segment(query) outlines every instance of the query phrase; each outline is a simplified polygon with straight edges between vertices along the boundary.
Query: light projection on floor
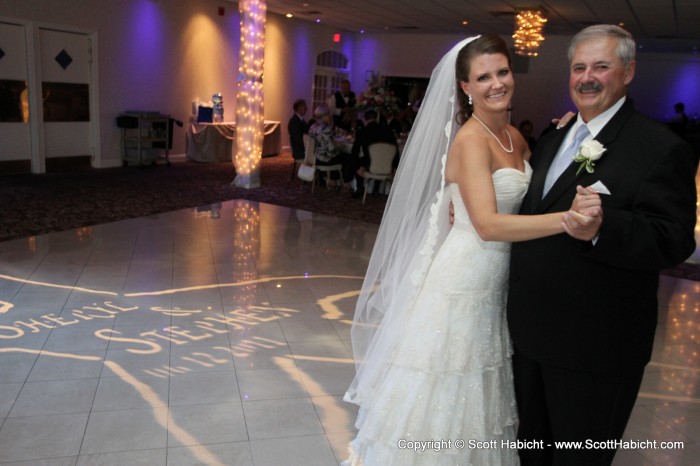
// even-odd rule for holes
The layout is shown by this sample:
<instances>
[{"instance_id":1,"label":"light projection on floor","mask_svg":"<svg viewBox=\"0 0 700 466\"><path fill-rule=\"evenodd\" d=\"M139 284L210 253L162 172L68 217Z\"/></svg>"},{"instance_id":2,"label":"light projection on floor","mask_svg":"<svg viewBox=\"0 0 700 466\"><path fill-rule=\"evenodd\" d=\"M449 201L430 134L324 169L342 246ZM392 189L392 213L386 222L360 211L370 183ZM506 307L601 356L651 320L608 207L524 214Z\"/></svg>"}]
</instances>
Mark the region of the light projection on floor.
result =
<instances>
[{"instance_id":1,"label":"light projection on floor","mask_svg":"<svg viewBox=\"0 0 700 466\"><path fill-rule=\"evenodd\" d=\"M304 370L298 362L320 364L335 370L353 370L353 360L349 357L292 352L284 335L280 331L282 323L309 315L350 328L352 310L364 277L353 275L303 273L299 275L261 276L259 264L269 260L271 252L262 246L259 206L246 203L234 203L227 213L233 216L228 244L221 245L227 252L213 282L201 280L195 268L183 267L185 274L192 272L192 276L171 282L183 285L157 288L145 280L136 280L118 289L93 286L76 286L6 273L0 274L0 290L21 289L23 294L43 297L34 304L0 295L0 355L15 354L36 355L59 364L69 361L103 366L100 377L117 377L150 409L155 423L189 450L199 464L226 464L198 437L198 432L187 429L174 421L169 401L151 381L168 380L211 371L230 371L266 368L297 372L289 381L298 383L300 392L324 394L324 381L314 381L314 374ZM344 422L350 429L353 421L341 407L324 404L316 409L320 419ZM31 254L51 252L41 240L26 243ZM306 289L304 296L282 304L286 291ZM83 245L98 238L80 233L76 241ZM87 346L105 348L105 354L84 351ZM240 400L245 403L251 393L240 390ZM201 217L200 221L221 222L221 218ZM275 299L268 299L267 292L277 294ZM310 234L305 223L299 230ZM278 332L266 332L271 324ZM305 236L298 241L310 241Z\"/></svg>"},{"instance_id":2,"label":"light projection on floor","mask_svg":"<svg viewBox=\"0 0 700 466\"><path fill-rule=\"evenodd\" d=\"M162 399L148 384L141 381L139 376L152 376L164 379L176 377L206 368L226 367L232 360L244 360L261 351L272 351L287 347L287 341L253 334L255 327L289 318L302 312L290 305L276 306L247 303L237 308L222 312L215 312L210 309L171 307L144 304L140 301L155 297L180 295L214 288L225 289L254 290L254 286L272 282L279 286L300 281L337 279L352 282L358 289L363 277L336 275L252 278L234 283L225 283L141 292L121 293L103 290L71 287L73 291L93 297L95 301L89 305L64 309L59 315L52 313L41 314L34 317L22 317L24 311L5 301L0 301L0 314L3 318L0 328L0 354L33 354L60 359L70 359L101 364L133 389L152 408L155 421L172 435L183 445L198 445L190 451L202 464L222 465L218 458L196 439L196 432L189 432L173 421L167 401ZM55 351L21 346L27 337L56 332L82 325L90 325L96 339L117 345L136 357L156 354L177 347L193 346L191 351L179 355L178 359L167 364L142 368L139 374L131 372L117 362L100 357L65 351ZM120 317L139 313L164 316L170 318L170 325L149 328L137 327L118 330L113 326ZM348 365L353 364L353 359L285 354L280 356L271 356L271 364L285 371L294 366L290 361L299 360ZM339 320L343 316L337 305L342 300L354 299L360 291L350 291L322 297L316 301L324 318ZM39 289L62 289L66 286L0 275L0 282L5 281L19 283ZM346 414L338 406L327 406L318 412L323 419L341 419ZM304 372L306 388L320 394L324 388ZM237 331L246 338L232 340L229 344L214 344L223 334L234 335ZM199 346L210 341L211 345Z\"/></svg>"}]
</instances>

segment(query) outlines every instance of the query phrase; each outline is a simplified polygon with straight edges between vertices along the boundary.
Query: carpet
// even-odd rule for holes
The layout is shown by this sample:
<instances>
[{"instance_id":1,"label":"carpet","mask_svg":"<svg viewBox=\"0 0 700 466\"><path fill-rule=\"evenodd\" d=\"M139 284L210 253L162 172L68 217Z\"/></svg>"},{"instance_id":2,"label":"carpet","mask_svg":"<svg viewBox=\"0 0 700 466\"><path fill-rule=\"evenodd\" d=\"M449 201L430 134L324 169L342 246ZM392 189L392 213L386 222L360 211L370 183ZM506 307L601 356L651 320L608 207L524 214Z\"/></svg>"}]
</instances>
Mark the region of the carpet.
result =
<instances>
[{"instance_id":1,"label":"carpet","mask_svg":"<svg viewBox=\"0 0 700 466\"><path fill-rule=\"evenodd\" d=\"M368 195L364 206L360 199L354 199L346 192L328 190L317 187L312 195L310 185L290 176L292 159L288 151L277 156L262 158L261 187L253 189L236 188L230 184L236 174L232 163L213 163L177 162L169 166L161 165L142 167L137 166L100 169L72 167L41 175L21 174L0 176L0 199L3 203L0 217L0 241L151 215L186 208L191 208L234 199L244 199L311 211L327 215L379 224L381 220L387 197L382 195ZM685 263L661 273L700 282L700 264Z\"/></svg>"},{"instance_id":2,"label":"carpet","mask_svg":"<svg viewBox=\"0 0 700 466\"><path fill-rule=\"evenodd\" d=\"M292 159L290 153L284 152L278 156L262 158L261 188L245 189L232 186L231 182L235 177L235 170L232 163L216 163L176 162L170 166L162 165L140 167L136 166L101 169L73 169L38 175L22 174L0 176L0 198L2 202L2 213L0 217L0 241L110 222L235 199L245 199L301 209L334 216L379 224L388 197L380 195L368 195L364 206L360 199L353 199L348 192L329 190L317 186L312 195L309 183L303 183L295 176L291 178Z\"/></svg>"}]
</instances>

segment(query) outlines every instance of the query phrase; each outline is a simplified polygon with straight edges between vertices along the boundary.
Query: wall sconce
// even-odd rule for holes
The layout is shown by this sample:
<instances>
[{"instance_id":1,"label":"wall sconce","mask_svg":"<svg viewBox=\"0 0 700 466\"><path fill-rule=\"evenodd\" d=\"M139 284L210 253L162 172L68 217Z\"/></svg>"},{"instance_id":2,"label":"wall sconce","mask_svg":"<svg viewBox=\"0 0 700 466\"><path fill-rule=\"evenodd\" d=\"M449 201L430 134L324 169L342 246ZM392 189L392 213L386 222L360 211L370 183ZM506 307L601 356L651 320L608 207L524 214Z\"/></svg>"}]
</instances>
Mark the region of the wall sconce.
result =
<instances>
[{"instance_id":1,"label":"wall sconce","mask_svg":"<svg viewBox=\"0 0 700 466\"><path fill-rule=\"evenodd\" d=\"M542 11L536 10L523 9L519 11L516 17L515 30L513 36L516 54L526 56L537 56L540 43L544 38L542 31L544 25L547 21Z\"/></svg>"}]
</instances>

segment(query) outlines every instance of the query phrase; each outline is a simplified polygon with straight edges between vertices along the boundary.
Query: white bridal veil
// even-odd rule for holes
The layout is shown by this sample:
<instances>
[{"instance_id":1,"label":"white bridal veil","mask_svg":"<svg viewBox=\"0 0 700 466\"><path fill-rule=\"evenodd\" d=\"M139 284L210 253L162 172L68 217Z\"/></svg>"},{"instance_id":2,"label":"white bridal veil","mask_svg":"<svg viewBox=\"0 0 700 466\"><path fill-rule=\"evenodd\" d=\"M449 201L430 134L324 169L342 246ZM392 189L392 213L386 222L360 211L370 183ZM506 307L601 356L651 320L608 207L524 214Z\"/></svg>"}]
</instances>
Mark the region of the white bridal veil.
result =
<instances>
[{"instance_id":1,"label":"white bridal veil","mask_svg":"<svg viewBox=\"0 0 700 466\"><path fill-rule=\"evenodd\" d=\"M372 400L377 382L382 377L388 357L401 335L402 324L423 282L424 277L439 246L443 242L449 227L448 208L450 196L444 196L446 158L453 137L458 127L454 117L459 107L455 71L457 52L478 36L463 40L454 46L440 61L433 71L426 93L407 141L387 204L357 304L351 332L353 351L356 364L356 376L343 399L361 406L357 424L361 424L364 416L362 408Z\"/></svg>"}]
</instances>

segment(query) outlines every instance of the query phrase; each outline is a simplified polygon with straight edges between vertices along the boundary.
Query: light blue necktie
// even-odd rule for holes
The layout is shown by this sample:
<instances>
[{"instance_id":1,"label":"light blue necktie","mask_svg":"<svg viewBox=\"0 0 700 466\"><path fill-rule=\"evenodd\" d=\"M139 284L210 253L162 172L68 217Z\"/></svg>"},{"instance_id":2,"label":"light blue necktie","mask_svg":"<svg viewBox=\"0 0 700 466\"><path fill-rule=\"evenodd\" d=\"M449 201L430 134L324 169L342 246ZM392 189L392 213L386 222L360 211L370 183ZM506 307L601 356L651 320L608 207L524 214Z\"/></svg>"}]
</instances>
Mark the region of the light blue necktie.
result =
<instances>
[{"instance_id":1,"label":"light blue necktie","mask_svg":"<svg viewBox=\"0 0 700 466\"><path fill-rule=\"evenodd\" d=\"M543 197L545 196L553 184L572 162L574 156L584 140L590 133L586 125L582 124L577 130L575 136L574 141L569 145L567 149L560 154L552 163L546 177L544 186Z\"/></svg>"}]
</instances>

